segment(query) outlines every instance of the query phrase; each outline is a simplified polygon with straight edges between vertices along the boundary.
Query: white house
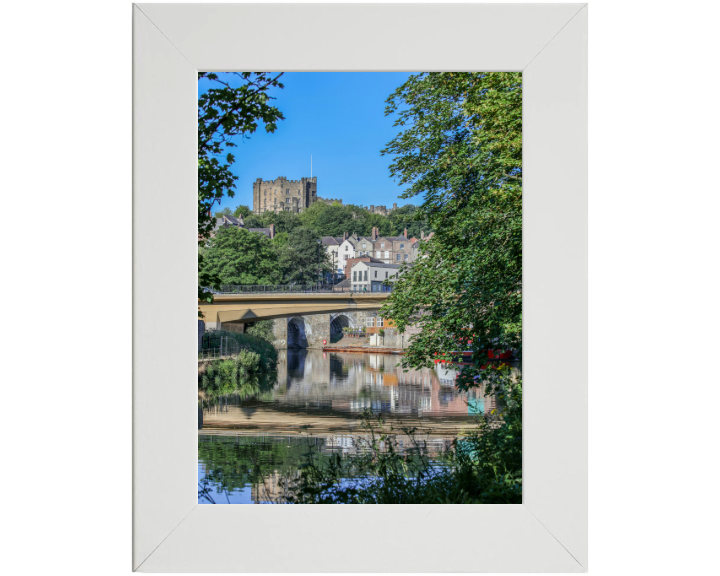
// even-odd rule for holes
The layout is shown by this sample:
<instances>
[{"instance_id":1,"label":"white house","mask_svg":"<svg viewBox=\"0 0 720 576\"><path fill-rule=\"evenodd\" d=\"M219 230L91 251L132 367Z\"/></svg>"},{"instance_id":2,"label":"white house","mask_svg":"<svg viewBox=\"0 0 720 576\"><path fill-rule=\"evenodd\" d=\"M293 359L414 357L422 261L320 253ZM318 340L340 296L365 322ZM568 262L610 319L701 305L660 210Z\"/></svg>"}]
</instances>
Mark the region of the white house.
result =
<instances>
[{"instance_id":1,"label":"white house","mask_svg":"<svg viewBox=\"0 0 720 576\"><path fill-rule=\"evenodd\" d=\"M322 243L328 256L330 261L334 268L334 272L338 274L342 274L344 270L344 259L340 258L338 252L343 239L329 236L324 236L322 239Z\"/></svg>"},{"instance_id":2,"label":"white house","mask_svg":"<svg viewBox=\"0 0 720 576\"><path fill-rule=\"evenodd\" d=\"M357 239L352 237L349 237L342 241L339 247L337 252L339 260L339 267L344 267L347 260L355 257L356 250L355 246Z\"/></svg>"},{"instance_id":3,"label":"white house","mask_svg":"<svg viewBox=\"0 0 720 576\"><path fill-rule=\"evenodd\" d=\"M384 290L382 284L387 280L394 281L400 273L399 270L401 266L397 264L388 264L372 262L357 262L352 268L349 278L353 291L366 292L380 291Z\"/></svg>"}]
</instances>

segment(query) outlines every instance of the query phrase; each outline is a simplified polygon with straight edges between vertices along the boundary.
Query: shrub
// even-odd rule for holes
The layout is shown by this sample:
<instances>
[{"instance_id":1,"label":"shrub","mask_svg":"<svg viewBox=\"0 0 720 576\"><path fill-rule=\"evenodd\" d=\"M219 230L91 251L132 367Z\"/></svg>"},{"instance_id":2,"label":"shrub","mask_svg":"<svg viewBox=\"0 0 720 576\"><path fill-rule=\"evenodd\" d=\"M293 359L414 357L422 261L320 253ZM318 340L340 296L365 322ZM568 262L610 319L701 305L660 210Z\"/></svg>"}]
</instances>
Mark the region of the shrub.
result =
<instances>
[{"instance_id":1,"label":"shrub","mask_svg":"<svg viewBox=\"0 0 720 576\"><path fill-rule=\"evenodd\" d=\"M411 448L401 451L393 433L384 429L384 423L378 419L379 429L375 428L370 412L365 414L363 425L371 436L362 455L353 457L339 453L333 454L329 461L324 463L311 453L298 479L291 483L287 501L295 503L353 503L370 504L469 503L495 504L522 503L522 381L513 382L504 377L502 386L495 386L498 407L493 414L480 416L478 428L471 433L454 441L450 452L431 458L424 443L416 439L414 430L404 430L412 439Z\"/></svg>"}]
</instances>

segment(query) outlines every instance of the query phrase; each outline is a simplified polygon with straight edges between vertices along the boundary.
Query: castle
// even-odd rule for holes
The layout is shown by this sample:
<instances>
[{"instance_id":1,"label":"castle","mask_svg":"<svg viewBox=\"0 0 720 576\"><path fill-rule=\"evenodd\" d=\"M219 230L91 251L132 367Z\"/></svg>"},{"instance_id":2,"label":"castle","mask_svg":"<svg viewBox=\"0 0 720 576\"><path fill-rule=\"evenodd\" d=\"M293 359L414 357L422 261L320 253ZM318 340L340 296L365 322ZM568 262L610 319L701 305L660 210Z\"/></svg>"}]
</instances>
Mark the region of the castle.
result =
<instances>
[{"instance_id":1,"label":"castle","mask_svg":"<svg viewBox=\"0 0 720 576\"><path fill-rule=\"evenodd\" d=\"M287 211L298 213L303 211L315 202L324 202L330 204L336 202L343 204L341 199L324 199L317 196L317 177L304 177L299 180L289 180L283 176L274 180L265 180L258 178L253 184L253 213L258 214L268 211L278 212Z\"/></svg>"}]
</instances>

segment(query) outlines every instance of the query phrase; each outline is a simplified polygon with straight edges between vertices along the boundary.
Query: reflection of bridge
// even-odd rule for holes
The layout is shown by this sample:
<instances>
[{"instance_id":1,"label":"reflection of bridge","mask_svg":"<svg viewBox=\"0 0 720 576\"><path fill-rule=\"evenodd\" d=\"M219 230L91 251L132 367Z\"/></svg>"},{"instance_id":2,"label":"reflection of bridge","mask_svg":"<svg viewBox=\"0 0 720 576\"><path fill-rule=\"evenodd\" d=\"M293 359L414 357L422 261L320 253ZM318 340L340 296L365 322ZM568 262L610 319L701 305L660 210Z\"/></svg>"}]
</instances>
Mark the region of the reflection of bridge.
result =
<instances>
[{"instance_id":1,"label":"reflection of bridge","mask_svg":"<svg viewBox=\"0 0 720 576\"><path fill-rule=\"evenodd\" d=\"M262 293L215 295L213 304L200 303L199 307L208 328L219 328L220 324L253 322L265 319L284 318L303 315L322 314L361 310L378 310L388 297L390 293L341 293L319 292L317 293L291 293L287 294L277 293L262 294Z\"/></svg>"}]
</instances>

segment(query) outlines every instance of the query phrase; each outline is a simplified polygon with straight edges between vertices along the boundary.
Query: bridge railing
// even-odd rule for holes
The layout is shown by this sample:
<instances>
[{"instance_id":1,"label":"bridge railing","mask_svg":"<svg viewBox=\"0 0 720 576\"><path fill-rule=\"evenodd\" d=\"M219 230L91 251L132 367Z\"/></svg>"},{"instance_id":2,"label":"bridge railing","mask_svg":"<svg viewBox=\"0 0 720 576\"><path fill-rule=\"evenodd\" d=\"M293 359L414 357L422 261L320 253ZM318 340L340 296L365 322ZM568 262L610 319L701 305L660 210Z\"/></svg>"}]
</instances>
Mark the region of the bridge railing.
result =
<instances>
[{"instance_id":1,"label":"bridge railing","mask_svg":"<svg viewBox=\"0 0 720 576\"><path fill-rule=\"evenodd\" d=\"M361 293L388 292L392 291L392 286L373 286L372 289L360 289L349 286L340 286L328 284L303 285L298 284L292 285L220 285L219 289L209 288L204 289L210 292L217 295L227 294L259 294L282 293Z\"/></svg>"}]
</instances>

